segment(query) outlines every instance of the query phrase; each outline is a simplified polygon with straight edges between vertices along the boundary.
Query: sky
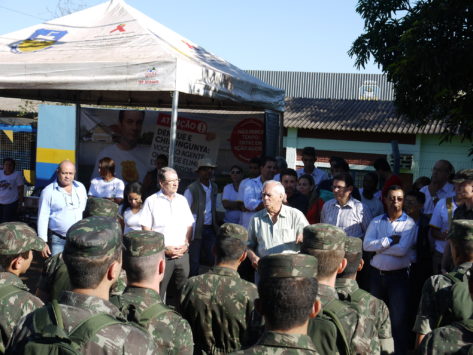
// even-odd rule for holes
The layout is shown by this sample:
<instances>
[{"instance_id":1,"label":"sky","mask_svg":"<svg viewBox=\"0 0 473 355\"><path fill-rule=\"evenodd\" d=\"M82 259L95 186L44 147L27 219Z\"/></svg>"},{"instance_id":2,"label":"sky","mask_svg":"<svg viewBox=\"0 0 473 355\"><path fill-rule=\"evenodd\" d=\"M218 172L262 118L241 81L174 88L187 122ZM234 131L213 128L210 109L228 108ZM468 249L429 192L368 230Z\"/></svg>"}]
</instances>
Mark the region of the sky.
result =
<instances>
[{"instance_id":1,"label":"sky","mask_svg":"<svg viewBox=\"0 0 473 355\"><path fill-rule=\"evenodd\" d=\"M378 66L370 62L363 71L354 67L355 58L350 58L347 53L352 43L363 30L363 22L360 15L355 12L357 0L298 0L294 1L272 0L241 0L237 1L221 0L125 0L128 4L214 54L245 70L305 71L310 72L363 73L382 73ZM0 0L0 35L5 34L58 17L58 2L70 9L98 5L106 0Z\"/></svg>"}]
</instances>

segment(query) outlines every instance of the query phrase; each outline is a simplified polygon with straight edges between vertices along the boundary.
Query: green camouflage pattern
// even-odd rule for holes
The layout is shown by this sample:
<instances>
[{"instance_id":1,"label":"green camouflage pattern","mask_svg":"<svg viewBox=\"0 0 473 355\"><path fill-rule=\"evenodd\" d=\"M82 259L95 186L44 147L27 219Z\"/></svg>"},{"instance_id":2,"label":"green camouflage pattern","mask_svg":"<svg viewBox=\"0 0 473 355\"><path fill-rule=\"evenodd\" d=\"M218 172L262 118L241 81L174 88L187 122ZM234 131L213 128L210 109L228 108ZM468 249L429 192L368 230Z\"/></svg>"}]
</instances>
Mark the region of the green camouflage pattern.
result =
<instances>
[{"instance_id":1,"label":"green camouflage pattern","mask_svg":"<svg viewBox=\"0 0 473 355\"><path fill-rule=\"evenodd\" d=\"M458 240L469 241L473 240L473 220L461 219L457 219L452 221L452 225L449 231L448 238Z\"/></svg>"},{"instance_id":2,"label":"green camouflage pattern","mask_svg":"<svg viewBox=\"0 0 473 355\"><path fill-rule=\"evenodd\" d=\"M340 300L356 310L360 317L356 331L354 340L357 345L357 349L360 351L364 349L363 353L380 354L378 353L388 354L393 353L394 349L389 311L386 304L381 300L373 296L369 293L359 288L358 283L354 280L343 278L337 278L335 287ZM356 297L360 300L351 299L355 292L361 293L362 297Z\"/></svg>"},{"instance_id":3,"label":"green camouflage pattern","mask_svg":"<svg viewBox=\"0 0 473 355\"><path fill-rule=\"evenodd\" d=\"M362 253L362 242L361 238L347 236L345 239L345 253L352 254L357 254Z\"/></svg>"},{"instance_id":4,"label":"green camouflage pattern","mask_svg":"<svg viewBox=\"0 0 473 355\"><path fill-rule=\"evenodd\" d=\"M0 225L0 255L16 255L31 250L42 251L45 245L46 245L44 241L38 237L36 232L26 224L22 222L6 222L1 224Z\"/></svg>"},{"instance_id":5,"label":"green camouflage pattern","mask_svg":"<svg viewBox=\"0 0 473 355\"><path fill-rule=\"evenodd\" d=\"M236 352L233 354L252 354L285 355L308 354L319 354L310 338L306 335L299 334L297 335L273 332L271 331L266 331L263 335L257 342L255 345L247 349Z\"/></svg>"},{"instance_id":6,"label":"green camouflage pattern","mask_svg":"<svg viewBox=\"0 0 473 355\"><path fill-rule=\"evenodd\" d=\"M58 300L60 297L63 291L70 291L72 288L67 270L62 257L62 252L47 259L44 264L37 287L40 297L44 302L48 302L54 299ZM122 269L117 281L110 290L110 295L120 295L126 287L126 272Z\"/></svg>"},{"instance_id":7,"label":"green camouflage pattern","mask_svg":"<svg viewBox=\"0 0 473 355\"><path fill-rule=\"evenodd\" d=\"M319 223L320 224L309 225L304 228L303 233L303 240L301 250L311 249L322 250L345 250L345 245L346 233L340 228L329 224Z\"/></svg>"},{"instance_id":8,"label":"green camouflage pattern","mask_svg":"<svg viewBox=\"0 0 473 355\"><path fill-rule=\"evenodd\" d=\"M179 311L190 324L194 337L195 349L197 353L204 351L210 354L226 353L239 350L254 343L251 332L254 302L258 295L256 286L242 279L236 271L229 268L216 266L205 274L190 278L183 287L180 298Z\"/></svg>"},{"instance_id":9,"label":"green camouflage pattern","mask_svg":"<svg viewBox=\"0 0 473 355\"><path fill-rule=\"evenodd\" d=\"M268 278L278 278L301 277L315 278L317 275L317 259L311 255L299 254L271 254L260 259L258 263L258 272L261 280Z\"/></svg>"},{"instance_id":10,"label":"green camouflage pattern","mask_svg":"<svg viewBox=\"0 0 473 355\"><path fill-rule=\"evenodd\" d=\"M452 180L453 183L462 183L466 181L472 181L473 179L473 169L464 169L457 172Z\"/></svg>"},{"instance_id":11,"label":"green camouflage pattern","mask_svg":"<svg viewBox=\"0 0 473 355\"><path fill-rule=\"evenodd\" d=\"M318 297L321 302L322 310L328 303L332 301L340 305L343 310L343 316L339 319L343 327L344 333L349 345L352 352L357 353L357 348L359 344L356 340L356 328L360 318L358 314L355 310L339 300L339 298L335 288L319 283L318 292Z\"/></svg>"},{"instance_id":12,"label":"green camouflage pattern","mask_svg":"<svg viewBox=\"0 0 473 355\"><path fill-rule=\"evenodd\" d=\"M217 238L235 238L240 240L246 244L248 240L248 233L247 229L240 225L232 223L224 223L219 229L217 233Z\"/></svg>"},{"instance_id":13,"label":"green camouflage pattern","mask_svg":"<svg viewBox=\"0 0 473 355\"><path fill-rule=\"evenodd\" d=\"M17 287L19 291L0 300L0 350L0 354L3 353L6 346L13 332L14 327L16 326L22 317L43 306L43 302L38 298L32 295L29 291L26 285L22 282L20 278L9 272L0 272L0 288L11 285Z\"/></svg>"},{"instance_id":14,"label":"green camouflage pattern","mask_svg":"<svg viewBox=\"0 0 473 355\"><path fill-rule=\"evenodd\" d=\"M157 348L152 338L143 330L134 326L129 323L125 323L107 326L98 331L84 346L81 350L83 354L92 354L96 355L103 354L118 354L143 355L162 354L162 350ZM69 333L80 323L85 319L93 315L100 313L108 314L120 320L123 318L118 308L108 301L98 297L91 296L65 291L61 297L60 302L60 306L65 330ZM19 325L15 330L9 348L29 336L34 328L32 322L31 314L21 320Z\"/></svg>"},{"instance_id":15,"label":"green camouflage pattern","mask_svg":"<svg viewBox=\"0 0 473 355\"><path fill-rule=\"evenodd\" d=\"M122 248L122 232L121 227L117 221L108 217L101 217L93 216L81 220L71 226L66 235L66 241L64 249L64 254L69 256L82 257L99 257L112 256L118 248Z\"/></svg>"},{"instance_id":16,"label":"green camouflage pattern","mask_svg":"<svg viewBox=\"0 0 473 355\"><path fill-rule=\"evenodd\" d=\"M446 297L451 296L451 290L453 283L447 276L441 275L434 275L425 281L422 291L422 294L415 323L413 329L416 333L427 334L437 327L439 320L442 315L442 311L445 307L444 306L447 301ZM460 265L453 269L455 271L464 274L472 267L473 263L471 261Z\"/></svg>"},{"instance_id":17,"label":"green camouflage pattern","mask_svg":"<svg viewBox=\"0 0 473 355\"><path fill-rule=\"evenodd\" d=\"M148 256L156 254L161 252L165 250L164 241L164 235L161 233L153 231L141 231L135 230L128 233L123 236L124 254L131 257L137 257Z\"/></svg>"},{"instance_id":18,"label":"green camouflage pattern","mask_svg":"<svg viewBox=\"0 0 473 355\"><path fill-rule=\"evenodd\" d=\"M84 212L84 216L88 217L92 216L96 216L109 217L115 218L118 216L119 206L118 204L111 200L106 199L102 198L93 197L89 197L87 200L86 207Z\"/></svg>"},{"instance_id":19,"label":"green camouflage pattern","mask_svg":"<svg viewBox=\"0 0 473 355\"><path fill-rule=\"evenodd\" d=\"M463 323L457 322L447 326L438 328L426 335L419 348L418 354L424 355L439 354L470 354L469 350L473 347L473 330L471 327L472 320L469 320L469 326L465 327Z\"/></svg>"},{"instance_id":20,"label":"green camouflage pattern","mask_svg":"<svg viewBox=\"0 0 473 355\"><path fill-rule=\"evenodd\" d=\"M191 329L187 321L172 309L168 308L168 311L160 314L156 317L152 319L146 324L141 324L149 333L153 338L159 348L164 349L166 354L193 354L193 338ZM144 310L157 303L162 303L160 295L155 291L151 289L135 287L127 287L122 295L116 299L112 299L112 302L117 305L129 321L136 321Z\"/></svg>"}]
</instances>

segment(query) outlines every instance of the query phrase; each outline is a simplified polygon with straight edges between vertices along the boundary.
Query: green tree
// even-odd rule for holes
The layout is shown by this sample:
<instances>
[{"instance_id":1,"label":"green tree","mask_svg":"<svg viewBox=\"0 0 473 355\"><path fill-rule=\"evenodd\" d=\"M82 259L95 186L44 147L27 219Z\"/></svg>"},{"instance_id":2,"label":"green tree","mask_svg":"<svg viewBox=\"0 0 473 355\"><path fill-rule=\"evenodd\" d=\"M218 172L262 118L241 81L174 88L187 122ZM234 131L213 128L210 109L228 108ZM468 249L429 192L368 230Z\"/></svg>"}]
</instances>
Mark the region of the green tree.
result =
<instances>
[{"instance_id":1,"label":"green tree","mask_svg":"<svg viewBox=\"0 0 473 355\"><path fill-rule=\"evenodd\" d=\"M393 82L395 94L395 103L399 113L404 115L412 122L422 125L439 121L445 128L444 140L458 135L471 141L473 134L473 0L420 0L416 1L396 0L359 0L356 10L364 20L364 32L354 42L348 54L356 59L355 65L359 68L365 66L372 57L386 74L389 80Z\"/></svg>"}]
</instances>

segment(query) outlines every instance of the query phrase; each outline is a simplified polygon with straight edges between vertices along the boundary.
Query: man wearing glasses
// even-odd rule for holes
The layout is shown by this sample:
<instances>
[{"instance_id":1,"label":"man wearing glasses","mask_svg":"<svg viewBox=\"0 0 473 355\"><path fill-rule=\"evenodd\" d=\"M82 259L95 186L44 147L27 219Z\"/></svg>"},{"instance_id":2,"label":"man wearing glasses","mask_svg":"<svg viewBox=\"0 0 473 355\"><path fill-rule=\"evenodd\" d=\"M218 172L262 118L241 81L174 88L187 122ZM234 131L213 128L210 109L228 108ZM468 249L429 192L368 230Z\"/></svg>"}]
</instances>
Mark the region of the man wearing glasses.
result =
<instances>
[{"instance_id":1,"label":"man wearing glasses","mask_svg":"<svg viewBox=\"0 0 473 355\"><path fill-rule=\"evenodd\" d=\"M140 222L143 230L152 230L163 234L164 238L166 262L165 274L160 286L160 292L161 296L164 300L168 286L172 276L174 275L173 291L179 292L189 276L189 258L188 251L192 236L192 227L194 220L187 201L184 196L177 193L179 183L179 179L176 171L169 167L165 167L158 170L158 182L161 189L146 199L141 213Z\"/></svg>"},{"instance_id":2,"label":"man wearing glasses","mask_svg":"<svg viewBox=\"0 0 473 355\"><path fill-rule=\"evenodd\" d=\"M390 312L396 354L403 354L407 353L408 328L406 326L408 320L409 290L409 267L415 259L415 247L417 230L416 223L403 211L404 193L401 187L396 184L388 188L384 201L387 208L387 213L376 217L372 220L365 235L363 246L364 250L376 253L371 260L372 272L370 280L370 293L386 303Z\"/></svg>"},{"instance_id":3,"label":"man wearing glasses","mask_svg":"<svg viewBox=\"0 0 473 355\"><path fill-rule=\"evenodd\" d=\"M87 193L83 184L74 179L76 171L75 165L70 160L66 160L60 163L56 171L57 179L43 189L40 196L38 214L38 236L45 241L49 243L49 247L46 243L41 255L45 258L51 255L55 255L63 251L66 240L66 233L70 226L82 219L82 215L87 203Z\"/></svg>"},{"instance_id":4,"label":"man wearing glasses","mask_svg":"<svg viewBox=\"0 0 473 355\"><path fill-rule=\"evenodd\" d=\"M372 218L370 210L364 206L361 202L352 197L353 187L353 180L350 174L346 173L342 173L334 176L332 185L332 189L334 194L334 198L326 202L323 207L321 213L321 223L331 224L340 228L349 236L362 238L364 235Z\"/></svg>"}]
</instances>

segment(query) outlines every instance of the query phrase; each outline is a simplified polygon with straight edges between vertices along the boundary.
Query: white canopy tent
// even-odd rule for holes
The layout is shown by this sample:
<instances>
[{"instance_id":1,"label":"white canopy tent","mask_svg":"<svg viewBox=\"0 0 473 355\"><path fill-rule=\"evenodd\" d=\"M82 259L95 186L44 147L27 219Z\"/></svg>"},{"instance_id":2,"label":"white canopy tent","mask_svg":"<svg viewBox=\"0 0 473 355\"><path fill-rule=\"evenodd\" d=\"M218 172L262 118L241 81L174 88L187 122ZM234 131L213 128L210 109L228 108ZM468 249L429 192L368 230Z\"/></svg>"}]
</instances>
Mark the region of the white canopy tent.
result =
<instances>
[{"instance_id":1,"label":"white canopy tent","mask_svg":"<svg viewBox=\"0 0 473 355\"><path fill-rule=\"evenodd\" d=\"M49 101L101 105L117 105L155 107L172 107L174 126L177 118L177 107L187 108L245 110L265 109L282 112L284 108L284 92L266 84L169 29L128 5L122 0L110 1L66 16L8 34L0 36L0 96ZM170 162L173 158L170 144Z\"/></svg>"}]
</instances>

